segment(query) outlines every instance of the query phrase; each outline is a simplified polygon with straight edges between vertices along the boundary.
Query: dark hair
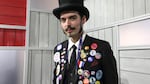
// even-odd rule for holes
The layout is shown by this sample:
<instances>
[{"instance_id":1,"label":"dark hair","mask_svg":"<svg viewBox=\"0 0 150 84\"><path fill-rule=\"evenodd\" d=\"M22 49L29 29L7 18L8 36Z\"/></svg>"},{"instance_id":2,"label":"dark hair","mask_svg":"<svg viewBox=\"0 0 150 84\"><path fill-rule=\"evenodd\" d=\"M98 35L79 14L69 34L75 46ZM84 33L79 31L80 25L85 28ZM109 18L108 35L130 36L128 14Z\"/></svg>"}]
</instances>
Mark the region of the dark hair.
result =
<instances>
[{"instance_id":1,"label":"dark hair","mask_svg":"<svg viewBox=\"0 0 150 84\"><path fill-rule=\"evenodd\" d=\"M82 18L84 15L83 13L79 12L80 17Z\"/></svg>"}]
</instances>

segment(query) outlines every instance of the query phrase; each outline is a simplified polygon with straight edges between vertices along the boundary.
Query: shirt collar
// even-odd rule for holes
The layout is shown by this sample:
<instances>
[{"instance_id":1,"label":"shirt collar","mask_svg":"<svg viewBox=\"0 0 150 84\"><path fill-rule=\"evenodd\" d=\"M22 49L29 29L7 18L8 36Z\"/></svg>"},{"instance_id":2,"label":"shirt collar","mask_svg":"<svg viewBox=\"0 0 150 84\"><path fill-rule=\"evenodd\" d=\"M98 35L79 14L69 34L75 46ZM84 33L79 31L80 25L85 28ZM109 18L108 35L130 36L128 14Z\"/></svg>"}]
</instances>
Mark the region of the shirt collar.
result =
<instances>
[{"instance_id":1,"label":"shirt collar","mask_svg":"<svg viewBox=\"0 0 150 84\"><path fill-rule=\"evenodd\" d=\"M79 46L80 41L79 43L80 39L75 43L72 42L70 37L68 41L69 41L68 48L69 51L70 49L73 45L75 45L77 48L78 50ZM82 38L82 43L83 43L86 35L87 34L83 33Z\"/></svg>"}]
</instances>

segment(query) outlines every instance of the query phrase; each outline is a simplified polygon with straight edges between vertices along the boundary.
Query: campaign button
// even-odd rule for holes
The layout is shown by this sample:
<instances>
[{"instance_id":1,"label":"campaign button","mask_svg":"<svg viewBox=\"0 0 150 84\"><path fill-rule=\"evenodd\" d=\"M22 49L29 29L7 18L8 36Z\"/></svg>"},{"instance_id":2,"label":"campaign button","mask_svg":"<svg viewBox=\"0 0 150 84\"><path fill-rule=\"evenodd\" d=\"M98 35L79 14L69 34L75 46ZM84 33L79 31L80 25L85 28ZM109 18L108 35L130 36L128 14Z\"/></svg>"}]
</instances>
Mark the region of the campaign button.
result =
<instances>
[{"instance_id":1,"label":"campaign button","mask_svg":"<svg viewBox=\"0 0 150 84\"><path fill-rule=\"evenodd\" d=\"M84 62L88 61L86 60L88 59L83 59Z\"/></svg>"},{"instance_id":2,"label":"campaign button","mask_svg":"<svg viewBox=\"0 0 150 84\"><path fill-rule=\"evenodd\" d=\"M84 83L80 80L79 79L78 84L82 84Z\"/></svg>"},{"instance_id":3,"label":"campaign button","mask_svg":"<svg viewBox=\"0 0 150 84\"><path fill-rule=\"evenodd\" d=\"M83 74L83 70L82 69L78 69L78 74L81 75Z\"/></svg>"},{"instance_id":4,"label":"campaign button","mask_svg":"<svg viewBox=\"0 0 150 84\"><path fill-rule=\"evenodd\" d=\"M60 65L57 65L56 70L56 76L59 75L60 71Z\"/></svg>"},{"instance_id":5,"label":"campaign button","mask_svg":"<svg viewBox=\"0 0 150 84\"><path fill-rule=\"evenodd\" d=\"M86 54L83 52L81 52L81 57L82 59L86 58Z\"/></svg>"},{"instance_id":6,"label":"campaign button","mask_svg":"<svg viewBox=\"0 0 150 84\"><path fill-rule=\"evenodd\" d=\"M63 51L67 50L65 49L67 48L63 48Z\"/></svg>"},{"instance_id":7,"label":"campaign button","mask_svg":"<svg viewBox=\"0 0 150 84\"><path fill-rule=\"evenodd\" d=\"M93 50L97 49L98 45L96 43L92 43L91 48L91 49L95 49Z\"/></svg>"},{"instance_id":8,"label":"campaign button","mask_svg":"<svg viewBox=\"0 0 150 84\"><path fill-rule=\"evenodd\" d=\"M95 56L96 55L96 51L95 50L91 50L90 53L91 56Z\"/></svg>"},{"instance_id":9,"label":"campaign button","mask_svg":"<svg viewBox=\"0 0 150 84\"><path fill-rule=\"evenodd\" d=\"M63 60L65 56L63 55L61 55L61 57Z\"/></svg>"},{"instance_id":10,"label":"campaign button","mask_svg":"<svg viewBox=\"0 0 150 84\"><path fill-rule=\"evenodd\" d=\"M96 53L95 58L97 59L101 59L101 57L102 57L100 53Z\"/></svg>"},{"instance_id":11,"label":"campaign button","mask_svg":"<svg viewBox=\"0 0 150 84\"><path fill-rule=\"evenodd\" d=\"M83 84L89 84L89 79L88 78L84 78L83 80Z\"/></svg>"},{"instance_id":12,"label":"campaign button","mask_svg":"<svg viewBox=\"0 0 150 84\"><path fill-rule=\"evenodd\" d=\"M85 46L84 50L85 48L85 50L89 50L89 46Z\"/></svg>"},{"instance_id":13,"label":"campaign button","mask_svg":"<svg viewBox=\"0 0 150 84\"><path fill-rule=\"evenodd\" d=\"M64 63L62 63L61 65L63 68L64 64Z\"/></svg>"},{"instance_id":14,"label":"campaign button","mask_svg":"<svg viewBox=\"0 0 150 84\"><path fill-rule=\"evenodd\" d=\"M96 78L95 77L91 77L89 78L90 84L94 84L96 82Z\"/></svg>"},{"instance_id":15,"label":"campaign button","mask_svg":"<svg viewBox=\"0 0 150 84\"><path fill-rule=\"evenodd\" d=\"M60 44L57 46L57 50L61 50L62 48L62 44Z\"/></svg>"},{"instance_id":16,"label":"campaign button","mask_svg":"<svg viewBox=\"0 0 150 84\"><path fill-rule=\"evenodd\" d=\"M90 72L88 70L84 70L83 75L85 78L89 78L90 76Z\"/></svg>"},{"instance_id":17,"label":"campaign button","mask_svg":"<svg viewBox=\"0 0 150 84\"><path fill-rule=\"evenodd\" d=\"M101 79L103 74L102 70L98 70L96 73L96 79L99 80Z\"/></svg>"},{"instance_id":18,"label":"campaign button","mask_svg":"<svg viewBox=\"0 0 150 84\"><path fill-rule=\"evenodd\" d=\"M60 62L60 52L56 52L54 55L54 62Z\"/></svg>"},{"instance_id":19,"label":"campaign button","mask_svg":"<svg viewBox=\"0 0 150 84\"><path fill-rule=\"evenodd\" d=\"M65 60L63 59L61 59L61 63L64 63Z\"/></svg>"},{"instance_id":20,"label":"campaign button","mask_svg":"<svg viewBox=\"0 0 150 84\"><path fill-rule=\"evenodd\" d=\"M100 84L100 81L96 81L95 84Z\"/></svg>"},{"instance_id":21,"label":"campaign button","mask_svg":"<svg viewBox=\"0 0 150 84\"><path fill-rule=\"evenodd\" d=\"M95 71L91 71L91 75L95 75Z\"/></svg>"},{"instance_id":22,"label":"campaign button","mask_svg":"<svg viewBox=\"0 0 150 84\"><path fill-rule=\"evenodd\" d=\"M64 60L64 65L66 62L66 60Z\"/></svg>"},{"instance_id":23,"label":"campaign button","mask_svg":"<svg viewBox=\"0 0 150 84\"><path fill-rule=\"evenodd\" d=\"M93 62L94 58L92 57L88 57L88 62Z\"/></svg>"},{"instance_id":24,"label":"campaign button","mask_svg":"<svg viewBox=\"0 0 150 84\"><path fill-rule=\"evenodd\" d=\"M58 76L59 80L62 80L62 75L61 74Z\"/></svg>"},{"instance_id":25,"label":"campaign button","mask_svg":"<svg viewBox=\"0 0 150 84\"><path fill-rule=\"evenodd\" d=\"M64 51L60 54L63 55L67 52L65 51Z\"/></svg>"}]
</instances>

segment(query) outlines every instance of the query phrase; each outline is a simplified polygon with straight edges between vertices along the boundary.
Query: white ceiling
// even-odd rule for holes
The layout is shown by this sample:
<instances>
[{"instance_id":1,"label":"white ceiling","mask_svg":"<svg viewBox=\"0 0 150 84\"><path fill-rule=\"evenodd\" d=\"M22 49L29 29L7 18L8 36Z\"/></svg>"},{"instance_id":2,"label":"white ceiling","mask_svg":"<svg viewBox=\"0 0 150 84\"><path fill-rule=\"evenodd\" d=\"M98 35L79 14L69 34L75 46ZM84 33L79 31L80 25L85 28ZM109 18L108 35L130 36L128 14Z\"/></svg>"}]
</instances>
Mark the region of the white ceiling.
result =
<instances>
[{"instance_id":1,"label":"white ceiling","mask_svg":"<svg viewBox=\"0 0 150 84\"><path fill-rule=\"evenodd\" d=\"M31 10L36 10L40 11L51 12L54 8L58 7L58 0L30 0L30 6Z\"/></svg>"}]
</instances>

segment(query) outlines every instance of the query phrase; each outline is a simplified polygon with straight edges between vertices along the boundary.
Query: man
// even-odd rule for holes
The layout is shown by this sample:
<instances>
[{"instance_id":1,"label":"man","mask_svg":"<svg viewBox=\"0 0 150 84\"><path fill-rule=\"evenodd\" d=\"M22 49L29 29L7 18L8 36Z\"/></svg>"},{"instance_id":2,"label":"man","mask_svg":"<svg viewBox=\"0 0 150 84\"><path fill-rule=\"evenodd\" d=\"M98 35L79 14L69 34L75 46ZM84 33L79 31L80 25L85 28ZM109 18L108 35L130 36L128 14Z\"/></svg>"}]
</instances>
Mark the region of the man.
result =
<instances>
[{"instance_id":1,"label":"man","mask_svg":"<svg viewBox=\"0 0 150 84\"><path fill-rule=\"evenodd\" d=\"M83 6L83 0L59 0L59 7L53 10L53 13L60 21L61 26L63 31L69 38L69 39L57 45L54 50L54 60L55 64L54 75L53 83L56 84L118 84L118 78L116 66L116 62L112 51L110 46L108 42L90 37L83 31L83 26L85 22L89 19L89 12L87 8Z\"/></svg>"}]
</instances>

